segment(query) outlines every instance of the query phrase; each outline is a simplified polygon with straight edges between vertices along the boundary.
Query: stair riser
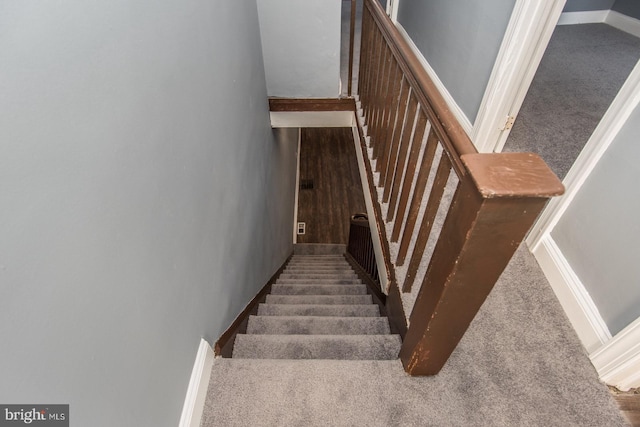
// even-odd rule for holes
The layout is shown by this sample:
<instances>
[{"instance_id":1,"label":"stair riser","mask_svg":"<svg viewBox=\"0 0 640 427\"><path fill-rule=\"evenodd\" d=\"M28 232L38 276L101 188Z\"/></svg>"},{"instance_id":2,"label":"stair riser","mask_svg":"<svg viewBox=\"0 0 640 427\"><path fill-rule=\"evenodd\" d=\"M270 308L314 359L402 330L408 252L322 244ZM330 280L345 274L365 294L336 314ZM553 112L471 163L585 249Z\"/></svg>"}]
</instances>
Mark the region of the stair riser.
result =
<instances>
[{"instance_id":1,"label":"stair riser","mask_svg":"<svg viewBox=\"0 0 640 427\"><path fill-rule=\"evenodd\" d=\"M280 275L279 279L291 280L292 279L303 279L308 280L312 279L343 280L358 280L358 276L354 272L340 273L329 273L325 274L319 273L289 273L287 272Z\"/></svg>"},{"instance_id":2,"label":"stair riser","mask_svg":"<svg viewBox=\"0 0 640 427\"><path fill-rule=\"evenodd\" d=\"M375 317L311 317L289 316L250 316L246 334L275 335L377 335L389 334L390 330L387 318Z\"/></svg>"},{"instance_id":3,"label":"stair riser","mask_svg":"<svg viewBox=\"0 0 640 427\"><path fill-rule=\"evenodd\" d=\"M350 317L380 317L379 309L377 305L300 305L282 304L259 304L258 312L258 316L327 316Z\"/></svg>"},{"instance_id":4,"label":"stair riser","mask_svg":"<svg viewBox=\"0 0 640 427\"><path fill-rule=\"evenodd\" d=\"M271 294L266 296L266 304L311 304L334 305L352 305L371 304L373 303L371 295L300 295L273 295Z\"/></svg>"},{"instance_id":5,"label":"stair riser","mask_svg":"<svg viewBox=\"0 0 640 427\"><path fill-rule=\"evenodd\" d=\"M282 285L274 284L271 293L275 295L367 295L367 290L365 285L286 285Z\"/></svg>"},{"instance_id":6,"label":"stair riser","mask_svg":"<svg viewBox=\"0 0 640 427\"><path fill-rule=\"evenodd\" d=\"M275 284L290 285L358 285L363 283L359 280L341 279L278 279Z\"/></svg>"},{"instance_id":7,"label":"stair riser","mask_svg":"<svg viewBox=\"0 0 640 427\"><path fill-rule=\"evenodd\" d=\"M400 347L400 338L396 335L325 336L285 335L272 336L268 335L247 335L239 334L236 338L233 354L233 358L276 359L328 359L351 360L388 360L397 358Z\"/></svg>"},{"instance_id":8,"label":"stair riser","mask_svg":"<svg viewBox=\"0 0 640 427\"><path fill-rule=\"evenodd\" d=\"M286 268L288 269L283 270L282 274L316 274L320 275L333 274L355 274L354 270L350 269L337 269L333 268L329 269L307 269L303 268L297 269L292 269Z\"/></svg>"}]
</instances>

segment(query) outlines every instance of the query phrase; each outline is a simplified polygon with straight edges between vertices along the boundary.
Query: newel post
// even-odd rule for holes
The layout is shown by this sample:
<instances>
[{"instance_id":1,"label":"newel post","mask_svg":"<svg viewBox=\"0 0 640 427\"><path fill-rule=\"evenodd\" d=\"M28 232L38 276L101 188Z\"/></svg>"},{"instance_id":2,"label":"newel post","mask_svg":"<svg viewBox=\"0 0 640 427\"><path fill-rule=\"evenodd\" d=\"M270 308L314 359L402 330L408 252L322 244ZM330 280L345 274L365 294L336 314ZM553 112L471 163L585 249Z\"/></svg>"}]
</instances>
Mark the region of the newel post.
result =
<instances>
[{"instance_id":1,"label":"newel post","mask_svg":"<svg viewBox=\"0 0 640 427\"><path fill-rule=\"evenodd\" d=\"M406 371L412 375L433 375L439 372L455 348L524 237L549 198L563 193L564 189L561 183L540 157L529 153L505 153L501 154L468 154L461 157L467 173L461 179L453 199L410 319L410 326L402 346L400 357Z\"/></svg>"}]
</instances>

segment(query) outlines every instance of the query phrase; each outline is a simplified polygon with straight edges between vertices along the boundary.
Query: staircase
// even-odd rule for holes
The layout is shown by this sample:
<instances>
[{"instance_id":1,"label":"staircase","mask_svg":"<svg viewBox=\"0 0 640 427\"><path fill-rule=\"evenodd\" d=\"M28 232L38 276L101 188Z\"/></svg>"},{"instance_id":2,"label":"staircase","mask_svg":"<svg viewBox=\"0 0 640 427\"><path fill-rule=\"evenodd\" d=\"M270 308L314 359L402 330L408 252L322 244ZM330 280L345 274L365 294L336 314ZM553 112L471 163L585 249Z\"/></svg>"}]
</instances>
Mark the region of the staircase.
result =
<instances>
[{"instance_id":1,"label":"staircase","mask_svg":"<svg viewBox=\"0 0 640 427\"><path fill-rule=\"evenodd\" d=\"M232 357L238 359L327 359L350 360L388 360L397 358L401 343L399 335L391 334L388 319L380 314L379 306L373 303L372 296L367 293L367 287L357 276L342 254L305 254L295 253L272 288L264 303L259 305L257 315L250 316L246 333L236 335ZM298 245L296 252L321 252L325 245Z\"/></svg>"}]
</instances>

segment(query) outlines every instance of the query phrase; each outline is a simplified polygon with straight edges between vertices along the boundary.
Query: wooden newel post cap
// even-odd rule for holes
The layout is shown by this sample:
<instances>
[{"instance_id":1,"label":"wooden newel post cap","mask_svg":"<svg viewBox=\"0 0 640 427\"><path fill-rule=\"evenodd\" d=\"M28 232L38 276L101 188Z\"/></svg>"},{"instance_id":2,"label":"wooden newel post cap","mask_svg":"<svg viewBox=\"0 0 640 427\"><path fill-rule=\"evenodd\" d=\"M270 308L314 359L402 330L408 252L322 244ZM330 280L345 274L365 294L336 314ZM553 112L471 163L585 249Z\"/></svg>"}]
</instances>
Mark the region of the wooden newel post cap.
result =
<instances>
[{"instance_id":1,"label":"wooden newel post cap","mask_svg":"<svg viewBox=\"0 0 640 427\"><path fill-rule=\"evenodd\" d=\"M470 176L482 197L487 198L548 198L564 194L564 187L562 183L541 157L533 153L477 153L462 155L461 159Z\"/></svg>"}]
</instances>

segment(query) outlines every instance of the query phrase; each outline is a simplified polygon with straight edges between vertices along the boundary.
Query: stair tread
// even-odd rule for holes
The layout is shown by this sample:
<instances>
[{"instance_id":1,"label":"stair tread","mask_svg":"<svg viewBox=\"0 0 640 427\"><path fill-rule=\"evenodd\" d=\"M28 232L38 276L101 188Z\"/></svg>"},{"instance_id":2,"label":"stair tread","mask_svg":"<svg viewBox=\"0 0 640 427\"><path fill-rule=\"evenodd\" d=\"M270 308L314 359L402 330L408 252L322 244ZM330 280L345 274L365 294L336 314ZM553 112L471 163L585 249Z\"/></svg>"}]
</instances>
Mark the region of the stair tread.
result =
<instances>
[{"instance_id":1,"label":"stair tread","mask_svg":"<svg viewBox=\"0 0 640 427\"><path fill-rule=\"evenodd\" d=\"M257 335L237 334L232 357L237 358L276 359L329 359L352 360L382 360L397 359L400 348L401 342L399 335L386 334L382 335Z\"/></svg>"},{"instance_id":2,"label":"stair tread","mask_svg":"<svg viewBox=\"0 0 640 427\"><path fill-rule=\"evenodd\" d=\"M379 307L377 305L369 304L346 305L348 304L338 305L308 304L267 304L263 303L258 305L258 316L327 316L350 317L380 317Z\"/></svg>"},{"instance_id":3,"label":"stair tread","mask_svg":"<svg viewBox=\"0 0 640 427\"><path fill-rule=\"evenodd\" d=\"M325 335L374 335L389 334L390 330L388 321L386 317L350 317L302 316L250 316L247 328L247 334L294 334L298 335L305 334L312 335L316 334Z\"/></svg>"}]
</instances>

